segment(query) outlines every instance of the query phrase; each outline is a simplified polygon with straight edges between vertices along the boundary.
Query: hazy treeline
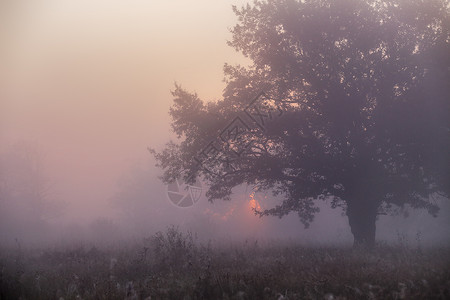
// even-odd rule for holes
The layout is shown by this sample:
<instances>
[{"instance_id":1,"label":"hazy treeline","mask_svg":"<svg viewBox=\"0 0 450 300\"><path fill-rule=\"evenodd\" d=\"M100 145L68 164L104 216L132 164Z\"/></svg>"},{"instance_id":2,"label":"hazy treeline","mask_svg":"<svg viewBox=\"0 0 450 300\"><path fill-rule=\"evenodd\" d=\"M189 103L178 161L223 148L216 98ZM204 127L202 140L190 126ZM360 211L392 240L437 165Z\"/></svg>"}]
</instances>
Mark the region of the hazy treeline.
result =
<instances>
[{"instance_id":1,"label":"hazy treeline","mask_svg":"<svg viewBox=\"0 0 450 300\"><path fill-rule=\"evenodd\" d=\"M235 190L235 195L231 201L218 201L210 204L203 196L193 207L179 208L172 204L167 197L167 189L158 179L158 170L153 167L153 162L135 164L118 179L116 188L108 202L117 214L93 218L87 222L64 220L70 208L54 191L56 188L52 179L46 176L45 167L45 157L34 143L20 143L0 154L0 244L14 246L18 244L42 246L53 244L85 244L108 245L123 241L137 240L147 237L172 225L191 231L204 241L210 240L235 241L251 238L263 240L294 240L302 243L343 245L351 243L351 236L348 224L341 209L331 209L325 200L320 206L321 211L309 229L305 229L294 213L283 218L269 217L258 218L252 211L252 188L240 187ZM436 199L440 202L441 210L437 218L433 218L425 211L411 209L407 207L397 208L397 216L379 215L377 239L394 244L400 242L415 246L419 243L426 245L449 244L450 221L448 217L450 208L447 201ZM267 194L255 193L253 198L259 206L271 205L278 200Z\"/></svg>"}]
</instances>

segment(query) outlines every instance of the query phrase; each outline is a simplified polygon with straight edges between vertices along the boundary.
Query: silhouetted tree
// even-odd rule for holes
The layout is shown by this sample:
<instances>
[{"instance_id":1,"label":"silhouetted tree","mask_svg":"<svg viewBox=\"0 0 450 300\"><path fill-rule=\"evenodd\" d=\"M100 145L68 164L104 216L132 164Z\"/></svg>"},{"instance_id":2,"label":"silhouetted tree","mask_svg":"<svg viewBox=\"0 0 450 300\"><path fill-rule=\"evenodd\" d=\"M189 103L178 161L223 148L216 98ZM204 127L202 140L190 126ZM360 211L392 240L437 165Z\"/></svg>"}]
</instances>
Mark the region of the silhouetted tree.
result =
<instances>
[{"instance_id":1,"label":"silhouetted tree","mask_svg":"<svg viewBox=\"0 0 450 300\"><path fill-rule=\"evenodd\" d=\"M0 242L11 242L16 238L28 241L35 241L45 236L48 231L48 220L55 217L62 213L63 205L57 202L52 199L50 182L45 175L42 156L36 144L27 142L20 142L0 154Z\"/></svg>"},{"instance_id":2,"label":"silhouetted tree","mask_svg":"<svg viewBox=\"0 0 450 300\"><path fill-rule=\"evenodd\" d=\"M428 1L412 0L304 0L278 0L274 1L257 1L240 9L233 7L239 21L232 31L233 36L229 44L253 61L250 67L224 65L227 85L221 101L206 103L178 86L173 93L174 103L170 111L173 129L181 140L179 144L171 142L161 153L154 153L164 171L163 179L168 182L181 175L189 181L200 174L209 184L208 199L229 199L233 187L243 184L253 185L259 190L271 190L285 199L272 208L256 211L261 215L276 215L281 217L294 210L307 227L318 210L314 204L317 199L332 198L332 207L345 207L355 243L374 244L377 214L389 212L393 207L408 204L414 208L426 208L433 216L439 211L432 198L437 194L448 196L450 179L449 73L450 69L449 2L445 0Z\"/></svg>"}]
</instances>

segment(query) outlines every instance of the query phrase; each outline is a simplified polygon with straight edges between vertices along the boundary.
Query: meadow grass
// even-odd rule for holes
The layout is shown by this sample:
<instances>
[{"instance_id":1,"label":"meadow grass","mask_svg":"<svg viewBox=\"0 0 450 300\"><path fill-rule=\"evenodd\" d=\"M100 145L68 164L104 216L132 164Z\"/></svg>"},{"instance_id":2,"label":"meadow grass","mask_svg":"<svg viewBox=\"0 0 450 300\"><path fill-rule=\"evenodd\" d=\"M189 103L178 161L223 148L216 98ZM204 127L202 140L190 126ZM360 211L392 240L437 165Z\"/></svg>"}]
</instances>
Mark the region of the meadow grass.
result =
<instances>
[{"instance_id":1,"label":"meadow grass","mask_svg":"<svg viewBox=\"0 0 450 300\"><path fill-rule=\"evenodd\" d=\"M379 245L373 249L357 249L349 247L311 246L274 242L261 245L256 241L249 241L227 245L212 243L200 244L192 233L184 233L172 226L165 232L161 232L133 244L118 247L100 248L83 246L40 249L0 249L0 299L299 299L450 299L450 247L419 248Z\"/></svg>"}]
</instances>

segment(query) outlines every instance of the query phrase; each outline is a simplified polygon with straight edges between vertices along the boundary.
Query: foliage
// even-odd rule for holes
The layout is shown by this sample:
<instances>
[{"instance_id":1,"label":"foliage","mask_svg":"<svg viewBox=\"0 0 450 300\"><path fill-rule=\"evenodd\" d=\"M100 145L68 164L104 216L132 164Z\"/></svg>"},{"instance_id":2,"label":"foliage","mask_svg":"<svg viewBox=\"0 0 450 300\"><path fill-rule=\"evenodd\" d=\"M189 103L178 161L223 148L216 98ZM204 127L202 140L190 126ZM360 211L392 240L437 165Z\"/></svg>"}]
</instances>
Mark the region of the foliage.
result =
<instances>
[{"instance_id":1,"label":"foliage","mask_svg":"<svg viewBox=\"0 0 450 300\"><path fill-rule=\"evenodd\" d=\"M152 246L155 257L161 264L165 265L169 264L178 266L181 264L191 263L192 258L197 250L194 241L194 237L190 231L185 234L178 229L178 227L170 226L165 233L160 231L156 233L151 237L150 242Z\"/></svg>"},{"instance_id":2,"label":"foliage","mask_svg":"<svg viewBox=\"0 0 450 300\"><path fill-rule=\"evenodd\" d=\"M252 60L253 65L246 67L225 65L226 87L221 101L205 104L198 97L176 86L171 114L173 131L182 139L179 144L171 142L161 153L154 153L165 173L163 179L168 182L183 174L186 180L201 175L209 184L208 199L229 199L233 187L243 184L255 185L259 190L272 190L275 195L284 195L284 201L259 214L283 216L294 210L307 227L317 211L314 200L333 196L333 207L345 206L355 241L374 240L376 214L388 212L394 207L408 203L415 208L424 208L434 215L439 210L430 197L438 193L448 196L450 177L448 150L450 146L450 88L448 84L450 65L449 5L447 0L419 1L385 1L365 0L309 1L277 0L255 2L239 9L233 8L240 21L232 30L233 37L229 44ZM241 126L237 135L229 129L234 117L239 116L247 122L249 103L262 90L264 94L261 109L266 117L253 113L265 126Z\"/></svg>"}]
</instances>

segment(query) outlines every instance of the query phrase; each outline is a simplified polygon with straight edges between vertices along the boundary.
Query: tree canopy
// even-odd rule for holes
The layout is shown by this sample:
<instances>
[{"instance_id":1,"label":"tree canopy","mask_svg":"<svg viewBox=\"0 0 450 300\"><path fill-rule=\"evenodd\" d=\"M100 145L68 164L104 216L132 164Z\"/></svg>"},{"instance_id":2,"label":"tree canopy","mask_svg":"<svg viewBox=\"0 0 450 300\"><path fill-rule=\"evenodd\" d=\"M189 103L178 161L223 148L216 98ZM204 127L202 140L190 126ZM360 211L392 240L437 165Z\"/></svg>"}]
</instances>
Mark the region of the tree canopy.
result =
<instances>
[{"instance_id":1,"label":"tree canopy","mask_svg":"<svg viewBox=\"0 0 450 300\"><path fill-rule=\"evenodd\" d=\"M314 204L317 199L332 198L332 207L344 206L356 242L374 242L376 214L390 211L393 205L400 206L408 204L415 208L424 208L434 215L438 210L432 199L433 195L449 196L450 174L450 87L448 83L450 70L449 2L445 0L397 0L393 1L377 0L277 0L272 1L256 1L241 8L233 7L239 22L232 30L232 38L229 44L254 62L250 67L225 65L224 70L227 85L219 102L202 102L195 93L189 93L177 85L173 92L174 103L170 111L173 129L180 139L179 143L170 142L162 152L154 154L164 172L163 179L168 183L183 174L185 181L200 175L209 185L208 199L229 199L233 188L242 184L252 185L261 190L271 190L284 201L257 213L261 215L276 215L281 217L295 211L307 227L318 210Z\"/></svg>"}]
</instances>

